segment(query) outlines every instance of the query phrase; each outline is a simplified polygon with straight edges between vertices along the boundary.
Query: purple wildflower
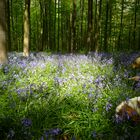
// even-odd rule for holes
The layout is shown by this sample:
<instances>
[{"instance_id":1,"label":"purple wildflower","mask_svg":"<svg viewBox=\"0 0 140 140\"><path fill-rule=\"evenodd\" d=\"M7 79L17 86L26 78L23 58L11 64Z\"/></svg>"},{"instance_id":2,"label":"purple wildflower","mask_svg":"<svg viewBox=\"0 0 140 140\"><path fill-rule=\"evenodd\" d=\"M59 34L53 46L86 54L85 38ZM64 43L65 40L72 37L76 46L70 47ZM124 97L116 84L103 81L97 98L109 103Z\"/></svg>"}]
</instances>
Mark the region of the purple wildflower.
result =
<instances>
[{"instance_id":1,"label":"purple wildflower","mask_svg":"<svg viewBox=\"0 0 140 140\"><path fill-rule=\"evenodd\" d=\"M88 98L92 98L93 96L92 92L91 94L90 92L88 95Z\"/></svg>"},{"instance_id":2,"label":"purple wildflower","mask_svg":"<svg viewBox=\"0 0 140 140\"><path fill-rule=\"evenodd\" d=\"M22 68L26 67L26 62L24 61L23 61L19 62L19 63L21 67Z\"/></svg>"},{"instance_id":3,"label":"purple wildflower","mask_svg":"<svg viewBox=\"0 0 140 140\"><path fill-rule=\"evenodd\" d=\"M97 107L95 108L90 109L93 111L91 112L95 112L99 109Z\"/></svg>"},{"instance_id":4,"label":"purple wildflower","mask_svg":"<svg viewBox=\"0 0 140 140\"><path fill-rule=\"evenodd\" d=\"M116 115L115 118L115 122L118 124L122 122L123 120L123 118L118 115Z\"/></svg>"},{"instance_id":5,"label":"purple wildflower","mask_svg":"<svg viewBox=\"0 0 140 140\"><path fill-rule=\"evenodd\" d=\"M92 137L95 138L97 137L97 135L96 131L93 131L92 133Z\"/></svg>"},{"instance_id":6,"label":"purple wildflower","mask_svg":"<svg viewBox=\"0 0 140 140\"><path fill-rule=\"evenodd\" d=\"M56 136L62 133L62 130L58 128L54 128L56 129L50 129L52 130L45 131L45 134L46 138L51 135L52 136Z\"/></svg>"},{"instance_id":7,"label":"purple wildflower","mask_svg":"<svg viewBox=\"0 0 140 140\"><path fill-rule=\"evenodd\" d=\"M18 96L19 94L20 96L20 94L25 92L24 89L17 89Z\"/></svg>"},{"instance_id":8,"label":"purple wildflower","mask_svg":"<svg viewBox=\"0 0 140 140\"><path fill-rule=\"evenodd\" d=\"M44 139L43 135L40 139L40 140L44 140Z\"/></svg>"},{"instance_id":9,"label":"purple wildflower","mask_svg":"<svg viewBox=\"0 0 140 140\"><path fill-rule=\"evenodd\" d=\"M111 109L112 105L113 104L108 103L105 107L107 112Z\"/></svg>"},{"instance_id":10,"label":"purple wildflower","mask_svg":"<svg viewBox=\"0 0 140 140\"><path fill-rule=\"evenodd\" d=\"M6 74L8 74L9 70L8 66L5 66L3 69L3 73Z\"/></svg>"},{"instance_id":11,"label":"purple wildflower","mask_svg":"<svg viewBox=\"0 0 140 140\"><path fill-rule=\"evenodd\" d=\"M76 140L75 135L74 137L73 135L71 140Z\"/></svg>"},{"instance_id":12,"label":"purple wildflower","mask_svg":"<svg viewBox=\"0 0 140 140\"><path fill-rule=\"evenodd\" d=\"M24 118L21 122L23 126L28 127L30 127L32 125L32 121L30 119L26 118Z\"/></svg>"},{"instance_id":13,"label":"purple wildflower","mask_svg":"<svg viewBox=\"0 0 140 140\"><path fill-rule=\"evenodd\" d=\"M59 135L62 131L58 128L50 130L50 133L53 135Z\"/></svg>"},{"instance_id":14,"label":"purple wildflower","mask_svg":"<svg viewBox=\"0 0 140 140\"><path fill-rule=\"evenodd\" d=\"M104 78L100 76L96 78L95 81L94 81L97 87L102 88L105 86L104 82L103 84Z\"/></svg>"}]
</instances>

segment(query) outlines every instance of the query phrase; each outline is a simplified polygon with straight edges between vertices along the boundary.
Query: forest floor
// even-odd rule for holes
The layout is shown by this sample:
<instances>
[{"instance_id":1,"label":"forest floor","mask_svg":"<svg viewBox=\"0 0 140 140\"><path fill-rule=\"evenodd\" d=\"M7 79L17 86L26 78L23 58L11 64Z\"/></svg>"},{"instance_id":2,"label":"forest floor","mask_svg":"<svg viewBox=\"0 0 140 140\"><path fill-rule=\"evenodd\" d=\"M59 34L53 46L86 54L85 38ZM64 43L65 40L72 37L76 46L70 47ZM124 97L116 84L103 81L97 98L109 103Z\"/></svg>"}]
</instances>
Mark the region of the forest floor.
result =
<instances>
[{"instance_id":1,"label":"forest floor","mask_svg":"<svg viewBox=\"0 0 140 140\"><path fill-rule=\"evenodd\" d=\"M8 54L9 59L9 63L5 65L0 65L0 139L5 140L5 139L16 140L27 140L31 139L36 140L84 140L101 139L106 140L113 139L118 140L133 139L137 140L140 136L139 128L140 128L139 124L132 124L129 120L121 122L116 119L115 114L115 109L117 105L123 101L136 96L139 96L139 85L133 88L134 82L128 79L139 74L139 70L134 70L130 67L133 61L140 53L120 53L116 54L102 53L91 53L87 55L75 54L68 54L62 55L58 54L36 53L31 53L30 58L24 58L21 53L12 52Z\"/></svg>"}]
</instances>

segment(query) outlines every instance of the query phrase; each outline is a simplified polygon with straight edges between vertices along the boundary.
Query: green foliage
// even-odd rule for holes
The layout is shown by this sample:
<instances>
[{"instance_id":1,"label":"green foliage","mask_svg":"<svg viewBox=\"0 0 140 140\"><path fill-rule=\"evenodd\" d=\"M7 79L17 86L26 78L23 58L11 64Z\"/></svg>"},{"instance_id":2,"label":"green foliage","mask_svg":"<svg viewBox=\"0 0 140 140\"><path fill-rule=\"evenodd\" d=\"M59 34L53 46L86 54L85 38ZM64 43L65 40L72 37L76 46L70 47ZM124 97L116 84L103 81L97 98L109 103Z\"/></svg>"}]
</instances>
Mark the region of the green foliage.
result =
<instances>
[{"instance_id":1,"label":"green foliage","mask_svg":"<svg viewBox=\"0 0 140 140\"><path fill-rule=\"evenodd\" d=\"M11 138L14 139L37 139L49 137L49 139L56 137L59 139L66 136L70 140L73 136L77 139L110 139L119 134L118 140L124 132L124 135L130 134L131 129L138 130L129 123L120 124L116 124L114 116L116 107L122 100L126 100L126 98L131 98L138 93L132 90L127 80L124 76L125 69L122 67L117 71L113 73L114 66L111 60L103 59L94 57L91 59L84 55L76 56L65 56L51 55L43 59L47 61L32 61L28 63L22 63L27 61L19 61L20 65L14 64L17 66L11 65L3 66L0 70L0 127L1 139Z\"/></svg>"}]
</instances>

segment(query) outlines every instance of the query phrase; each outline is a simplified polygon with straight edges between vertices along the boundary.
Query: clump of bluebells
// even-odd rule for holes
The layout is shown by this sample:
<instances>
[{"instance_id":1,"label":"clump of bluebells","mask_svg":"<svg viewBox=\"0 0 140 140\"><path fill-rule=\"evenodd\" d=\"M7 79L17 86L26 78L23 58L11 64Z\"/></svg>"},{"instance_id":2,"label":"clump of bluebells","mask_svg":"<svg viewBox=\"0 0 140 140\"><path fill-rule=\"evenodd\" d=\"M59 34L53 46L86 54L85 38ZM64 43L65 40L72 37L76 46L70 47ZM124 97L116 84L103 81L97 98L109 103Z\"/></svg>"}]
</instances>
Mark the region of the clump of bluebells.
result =
<instances>
[{"instance_id":1,"label":"clump of bluebells","mask_svg":"<svg viewBox=\"0 0 140 140\"><path fill-rule=\"evenodd\" d=\"M135 76L133 70L131 70L130 65L135 57L138 56L138 53L130 54L120 54L98 53L91 52L87 55L75 54L65 54L67 55L56 54L38 53L32 52L28 58L22 56L22 53L13 52L8 54L9 62L7 65L0 65L0 119L0 131L3 135L0 136L1 139L11 138L20 139L70 139L93 139L112 138L116 133L121 135L123 131L123 124L126 128L130 125L125 122L121 124L119 118L114 118L116 106L122 101L137 95L138 93L136 89L140 86L138 82L133 89L133 82L127 79L132 76ZM134 125L132 129L135 129Z\"/></svg>"}]
</instances>

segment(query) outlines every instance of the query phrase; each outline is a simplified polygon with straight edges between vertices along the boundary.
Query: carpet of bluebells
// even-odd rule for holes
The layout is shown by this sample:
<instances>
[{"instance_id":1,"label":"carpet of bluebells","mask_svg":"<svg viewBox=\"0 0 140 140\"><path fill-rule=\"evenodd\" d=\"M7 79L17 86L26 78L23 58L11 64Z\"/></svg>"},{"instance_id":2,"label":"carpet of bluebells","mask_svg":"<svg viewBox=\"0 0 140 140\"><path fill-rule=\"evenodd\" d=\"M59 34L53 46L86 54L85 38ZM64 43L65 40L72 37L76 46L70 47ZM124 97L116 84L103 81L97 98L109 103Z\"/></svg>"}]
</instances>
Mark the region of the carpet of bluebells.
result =
<instances>
[{"instance_id":1,"label":"carpet of bluebells","mask_svg":"<svg viewBox=\"0 0 140 140\"><path fill-rule=\"evenodd\" d=\"M138 70L134 70L131 68L131 64L136 57L140 55L140 53L120 53L116 54L102 53L89 53L88 55L74 54L48 54L43 52L35 53L31 53L29 58L24 58L21 53L12 52L8 54L9 59L9 63L5 65L0 65L0 139L3 140L59 140L90 140L95 139L99 140L106 139L125 140L130 138L136 140L140 138L139 125L132 123L129 119L125 121L118 120L115 116L115 108L120 102L139 95L139 91L140 83L129 80L129 78L136 75L140 75Z\"/></svg>"}]
</instances>

